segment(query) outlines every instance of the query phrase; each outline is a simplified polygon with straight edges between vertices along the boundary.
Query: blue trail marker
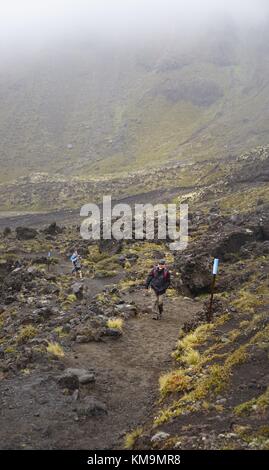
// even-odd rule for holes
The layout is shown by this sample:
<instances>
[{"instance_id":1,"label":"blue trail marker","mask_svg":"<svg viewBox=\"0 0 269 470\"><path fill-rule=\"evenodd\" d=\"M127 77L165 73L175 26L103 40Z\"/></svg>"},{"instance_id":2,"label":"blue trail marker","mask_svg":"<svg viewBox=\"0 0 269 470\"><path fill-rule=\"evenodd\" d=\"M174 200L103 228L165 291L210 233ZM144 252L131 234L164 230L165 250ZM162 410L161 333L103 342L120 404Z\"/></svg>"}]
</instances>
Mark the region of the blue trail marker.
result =
<instances>
[{"instance_id":1,"label":"blue trail marker","mask_svg":"<svg viewBox=\"0 0 269 470\"><path fill-rule=\"evenodd\" d=\"M212 309L213 301L214 291L216 280L216 276L218 272L219 262L219 260L220 259L216 258L214 260L212 273L213 275L211 287L211 295L210 300L207 317L209 323L210 322L212 321Z\"/></svg>"},{"instance_id":2,"label":"blue trail marker","mask_svg":"<svg viewBox=\"0 0 269 470\"><path fill-rule=\"evenodd\" d=\"M213 275L217 275L219 263L219 259L215 258L214 260L213 267Z\"/></svg>"}]
</instances>

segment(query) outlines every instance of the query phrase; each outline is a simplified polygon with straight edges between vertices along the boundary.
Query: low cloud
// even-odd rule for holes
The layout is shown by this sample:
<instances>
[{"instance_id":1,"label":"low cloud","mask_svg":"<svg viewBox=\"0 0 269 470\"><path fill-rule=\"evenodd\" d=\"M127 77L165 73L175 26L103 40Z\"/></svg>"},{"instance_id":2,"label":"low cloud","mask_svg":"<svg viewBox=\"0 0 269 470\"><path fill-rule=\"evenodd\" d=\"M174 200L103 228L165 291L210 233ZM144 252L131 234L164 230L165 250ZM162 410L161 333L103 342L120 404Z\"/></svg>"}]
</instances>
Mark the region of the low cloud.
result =
<instances>
[{"instance_id":1,"label":"low cloud","mask_svg":"<svg viewBox=\"0 0 269 470\"><path fill-rule=\"evenodd\" d=\"M262 0L143 0L21 0L10 0L1 6L0 17L0 33L1 49L7 52L23 47L30 49L53 44L57 41L73 41L81 37L98 38L104 40L117 39L125 41L129 38L139 42L155 36L173 33L184 34L190 33L194 34L204 28L219 21L230 19L241 26L261 23L267 18L269 10L268 1Z\"/></svg>"}]
</instances>

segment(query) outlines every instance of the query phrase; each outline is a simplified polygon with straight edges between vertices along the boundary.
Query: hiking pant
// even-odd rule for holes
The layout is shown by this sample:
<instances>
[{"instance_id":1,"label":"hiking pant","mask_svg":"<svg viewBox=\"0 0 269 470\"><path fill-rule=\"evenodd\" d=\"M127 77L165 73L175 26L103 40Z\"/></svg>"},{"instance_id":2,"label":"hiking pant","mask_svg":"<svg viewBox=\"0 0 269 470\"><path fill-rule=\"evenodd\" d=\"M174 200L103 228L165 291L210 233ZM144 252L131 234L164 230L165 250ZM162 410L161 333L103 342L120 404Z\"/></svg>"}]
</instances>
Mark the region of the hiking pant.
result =
<instances>
[{"instance_id":1,"label":"hiking pant","mask_svg":"<svg viewBox=\"0 0 269 470\"><path fill-rule=\"evenodd\" d=\"M151 292L152 308L152 312L158 316L159 318L163 310L163 301L165 293L160 295L155 292L154 289L151 288Z\"/></svg>"}]
</instances>

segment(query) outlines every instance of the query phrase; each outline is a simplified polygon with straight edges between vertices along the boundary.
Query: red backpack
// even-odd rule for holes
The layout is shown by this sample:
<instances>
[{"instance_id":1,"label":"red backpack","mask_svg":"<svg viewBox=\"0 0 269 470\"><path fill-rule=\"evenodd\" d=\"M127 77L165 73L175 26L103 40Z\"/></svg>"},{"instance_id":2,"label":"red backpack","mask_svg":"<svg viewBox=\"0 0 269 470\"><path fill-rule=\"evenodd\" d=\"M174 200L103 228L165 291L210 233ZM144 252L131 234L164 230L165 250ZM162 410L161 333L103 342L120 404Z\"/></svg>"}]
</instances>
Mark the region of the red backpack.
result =
<instances>
[{"instance_id":1,"label":"red backpack","mask_svg":"<svg viewBox=\"0 0 269 470\"><path fill-rule=\"evenodd\" d=\"M169 273L169 270L165 268L164 271L164 280L166 281L168 277ZM157 275L158 269L157 265L153 270L153 276L156 277Z\"/></svg>"}]
</instances>

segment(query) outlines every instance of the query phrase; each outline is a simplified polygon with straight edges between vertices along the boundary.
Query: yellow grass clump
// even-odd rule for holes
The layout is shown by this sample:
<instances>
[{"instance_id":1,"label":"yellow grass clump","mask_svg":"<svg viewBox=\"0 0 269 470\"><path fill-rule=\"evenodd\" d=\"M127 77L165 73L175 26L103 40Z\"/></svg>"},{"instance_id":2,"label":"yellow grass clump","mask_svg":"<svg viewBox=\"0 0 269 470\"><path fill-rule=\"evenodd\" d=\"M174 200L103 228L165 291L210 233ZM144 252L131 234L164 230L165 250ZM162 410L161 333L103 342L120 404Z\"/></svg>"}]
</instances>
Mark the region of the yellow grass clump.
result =
<instances>
[{"instance_id":1,"label":"yellow grass clump","mask_svg":"<svg viewBox=\"0 0 269 470\"><path fill-rule=\"evenodd\" d=\"M56 357L64 357L64 352L60 344L55 342L49 342L47 348L47 352L52 355Z\"/></svg>"},{"instance_id":2,"label":"yellow grass clump","mask_svg":"<svg viewBox=\"0 0 269 470\"><path fill-rule=\"evenodd\" d=\"M107 327L109 328L120 329L118 330L122 331L124 320L120 318L109 318L107 322Z\"/></svg>"}]
</instances>

